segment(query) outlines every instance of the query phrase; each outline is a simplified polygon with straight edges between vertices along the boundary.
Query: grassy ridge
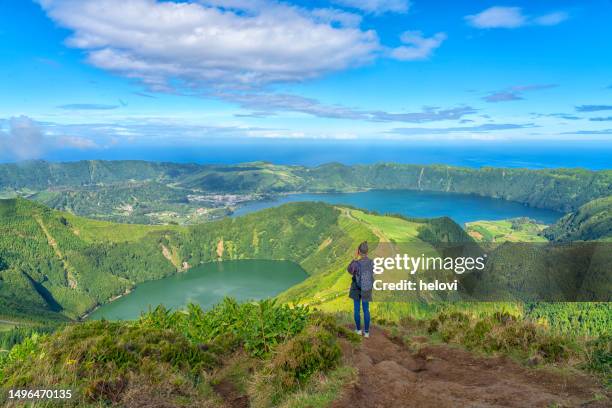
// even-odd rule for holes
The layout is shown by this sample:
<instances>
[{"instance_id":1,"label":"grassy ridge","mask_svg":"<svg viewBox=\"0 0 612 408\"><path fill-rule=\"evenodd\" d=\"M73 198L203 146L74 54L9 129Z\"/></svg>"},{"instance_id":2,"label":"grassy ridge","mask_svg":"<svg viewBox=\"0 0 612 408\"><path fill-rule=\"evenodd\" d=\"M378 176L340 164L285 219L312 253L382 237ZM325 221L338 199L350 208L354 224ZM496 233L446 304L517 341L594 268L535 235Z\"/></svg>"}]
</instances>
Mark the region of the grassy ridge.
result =
<instances>
[{"instance_id":1,"label":"grassy ridge","mask_svg":"<svg viewBox=\"0 0 612 408\"><path fill-rule=\"evenodd\" d=\"M239 394L246 394L254 407L277 406L293 399L297 390L307 387L329 402L337 396L339 388L331 389L321 378L328 373L332 379L346 371L342 366L340 341L356 340L353 334L330 318L305 308L292 308L269 301L240 304L227 299L207 312L192 304L186 311L170 312L160 307L133 322L117 322L97 321L71 325L53 335L33 335L6 355L0 354L0 403L6 403L8 389L47 388L51 385L72 390L74 396L68 401L59 400L48 402L47 406L131 406L135 404L153 406L187 406L210 407L223 406L225 397L231 402L231 396L224 393L221 384L231 384Z\"/></svg>"}]
</instances>

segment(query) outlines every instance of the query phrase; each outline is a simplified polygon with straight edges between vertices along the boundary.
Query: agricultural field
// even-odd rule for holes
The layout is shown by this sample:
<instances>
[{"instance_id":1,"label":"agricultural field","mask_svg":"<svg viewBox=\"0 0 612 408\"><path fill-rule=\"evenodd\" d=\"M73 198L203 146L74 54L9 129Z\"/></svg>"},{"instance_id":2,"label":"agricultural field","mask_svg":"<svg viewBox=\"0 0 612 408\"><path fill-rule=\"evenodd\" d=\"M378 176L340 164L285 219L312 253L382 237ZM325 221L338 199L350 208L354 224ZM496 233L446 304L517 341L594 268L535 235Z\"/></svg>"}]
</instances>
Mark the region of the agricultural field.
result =
<instances>
[{"instance_id":1,"label":"agricultural field","mask_svg":"<svg viewBox=\"0 0 612 408\"><path fill-rule=\"evenodd\" d=\"M548 225L540 224L530 219L518 218L514 219L497 221L478 221L466 223L466 230L471 237L480 242L492 242L496 243L505 242L549 242L542 234Z\"/></svg>"}]
</instances>

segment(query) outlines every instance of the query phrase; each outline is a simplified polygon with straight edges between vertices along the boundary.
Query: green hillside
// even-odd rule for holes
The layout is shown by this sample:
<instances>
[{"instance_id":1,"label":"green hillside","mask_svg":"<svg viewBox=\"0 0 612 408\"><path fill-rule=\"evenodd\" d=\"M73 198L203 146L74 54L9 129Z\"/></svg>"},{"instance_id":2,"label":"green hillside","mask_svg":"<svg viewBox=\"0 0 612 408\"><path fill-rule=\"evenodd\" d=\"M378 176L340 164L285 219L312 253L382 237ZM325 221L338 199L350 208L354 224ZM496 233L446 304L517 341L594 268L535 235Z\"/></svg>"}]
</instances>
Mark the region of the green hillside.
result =
<instances>
[{"instance_id":1,"label":"green hillside","mask_svg":"<svg viewBox=\"0 0 612 408\"><path fill-rule=\"evenodd\" d=\"M12 199L0 201L0 266L0 298L2 314L7 320L16 319L76 318L114 297L130 290L138 283L167 276L205 262L230 259L267 259L290 260L299 264L312 276L279 296L282 301L310 304L331 311L348 310L350 305L345 298L350 281L344 269L358 243L367 240L375 249L378 242L385 243L377 250L384 251L385 245L418 245L423 252L437 253L439 243L473 242L467 233L449 218L413 219L397 216L384 216L353 208L335 207L321 203L294 203L234 218L191 226L148 226L92 220L53 210L27 200ZM551 252L545 248L518 245L497 248L489 255L499 261L497 271L477 276L466 275L463 282L479 290L493 291L498 287L525 292L515 282L525 282L536 293L550 293L562 299L588 299L605 289L600 280L606 277L602 262L593 263L586 274L575 275L578 265L592 252ZM420 302L380 302L372 307L381 316L395 320L408 312L429 315L441 309L435 303L443 299L433 296L427 305ZM570 284L566 289L551 286L551 281ZM606 252L598 249L600 261L606 259ZM579 287L581 292L570 295L569 291ZM515 262L517 255L528 263ZM532 256L532 251L540 251L538 256ZM499 299L513 299L505 294ZM554 270L545 265L557 265Z\"/></svg>"},{"instance_id":2,"label":"green hillside","mask_svg":"<svg viewBox=\"0 0 612 408\"><path fill-rule=\"evenodd\" d=\"M3 261L3 268L0 272L0 311L3 316L34 316L43 318L50 313L74 318L84 313L97 304L125 291L136 283L161 277L175 272L175 268L164 258L155 239L149 233L164 230L168 228L134 226L126 227L88 220L52 210L38 204L20 199L0 200L0 257Z\"/></svg>"},{"instance_id":3,"label":"green hillside","mask_svg":"<svg viewBox=\"0 0 612 408\"><path fill-rule=\"evenodd\" d=\"M609 196L591 201L583 205L574 212L568 214L562 218L555 224L544 231L544 235L551 240L565 242L576 241L599 240L612 240L612 196Z\"/></svg>"},{"instance_id":4,"label":"green hillside","mask_svg":"<svg viewBox=\"0 0 612 408\"><path fill-rule=\"evenodd\" d=\"M139 161L83 161L59 163L54 163L39 160L17 163L6 163L0 165L0 189L19 189L26 188L36 190L46 189L50 187L75 187L100 184L107 185L115 182L152 180L171 180L194 171L200 166L187 164L162 163Z\"/></svg>"},{"instance_id":5,"label":"green hillside","mask_svg":"<svg viewBox=\"0 0 612 408\"><path fill-rule=\"evenodd\" d=\"M319 203L295 203L234 219L228 219L190 227L120 224L91 220L53 210L23 199L0 200L0 256L2 268L0 272L0 298L2 315L11 317L44 316L52 314L74 318L83 314L114 296L124 293L140 282L160 278L197 264L222 259L288 259L299 263L312 275L326 272L339 260L345 261L357 243L366 239L376 243L376 237L358 223L341 215L340 211L331 206Z\"/></svg>"},{"instance_id":6,"label":"green hillside","mask_svg":"<svg viewBox=\"0 0 612 408\"><path fill-rule=\"evenodd\" d=\"M593 171L581 169L554 169L538 170L491 168L466 168L442 165L415 165L387 163L349 166L334 163L313 167L276 165L260 162L231 165L208 165L165 163L134 161L85 161L64 163L32 162L0 164L0 198L27 197L54 208L93 218L122 222L152 224L192 224L223 217L243 201L256 200L269 195L292 192L344 192L368 189L403 189L474 194L519 202L531 206L567 212L572 211L591 200L612 195L612 171Z\"/></svg>"},{"instance_id":7,"label":"green hillside","mask_svg":"<svg viewBox=\"0 0 612 408\"><path fill-rule=\"evenodd\" d=\"M219 221L190 226L151 226L113 223L88 219L50 209L30 201L21 199L0 200L0 257L2 268L0 275L0 299L4 315L13 317L52 314L75 318L113 297L124 293L139 283L169 275L201 263L229 259L268 259L291 260L300 264L312 277L291 292L301 294L291 299L297 302L314 293L319 297L337 297L348 287L345 267L358 243L366 240L375 247L379 240L434 242L440 241L457 242L470 239L460 227L448 218L422 220L380 216L349 208L338 208L322 203L293 203L236 218L226 218Z\"/></svg>"},{"instance_id":8,"label":"green hillside","mask_svg":"<svg viewBox=\"0 0 612 408\"><path fill-rule=\"evenodd\" d=\"M375 255L401 244L415 245L427 252L435 250L438 243L473 242L469 235L449 218L413 219L318 203L293 203L238 217L191 226L159 226L123 224L88 219L54 210L24 199L0 200L0 320L16 323L20 327L0 333L0 403L6 402L6 389L59 386L75 390L69 406L130 406L146 403L158 406L233 406L238 397L254 406L327 407L355 380L356 366L351 357L360 352L354 335L345 328L352 305L347 296L350 279L345 267L359 241L368 240ZM539 365L551 364L593 372L610 383L610 303L446 302L432 296L429 301L373 302L372 309L377 331L385 329L408 356L424 342L454 344L450 352L459 346L482 353L509 354L520 362ZM89 321L82 323L71 320L142 282L175 273L203 262L245 258L286 259L299 263L311 276L272 301L238 304L228 299L207 312L194 305L172 312L160 306L132 322ZM523 256L518 264L521 273L509 276L494 273L483 277L483 286L519 282L519 286L535 276L528 267L540 268L540 263L525 264ZM601 282L585 276L568 278L585 280L582 289L599 288ZM546 289L548 282L536 282Z\"/></svg>"}]
</instances>

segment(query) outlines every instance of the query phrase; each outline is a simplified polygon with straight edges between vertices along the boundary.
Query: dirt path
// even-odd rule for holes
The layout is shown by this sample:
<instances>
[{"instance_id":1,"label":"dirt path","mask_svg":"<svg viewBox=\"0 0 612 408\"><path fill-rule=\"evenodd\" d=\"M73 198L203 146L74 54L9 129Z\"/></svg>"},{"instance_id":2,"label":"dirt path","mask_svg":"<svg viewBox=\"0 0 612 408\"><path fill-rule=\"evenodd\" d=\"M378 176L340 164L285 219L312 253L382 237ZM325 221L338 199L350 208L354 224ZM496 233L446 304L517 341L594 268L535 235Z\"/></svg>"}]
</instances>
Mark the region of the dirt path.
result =
<instances>
[{"instance_id":1,"label":"dirt path","mask_svg":"<svg viewBox=\"0 0 612 408\"><path fill-rule=\"evenodd\" d=\"M604 393L588 376L566 376L541 369L528 369L504 357L489 358L478 357L469 352L447 346L436 346L423 344L418 353L411 353L405 346L399 345L382 332L374 330L371 338L365 339L352 357L359 374L357 383L347 389L333 407L338 408L349 407L353 408L414 407L422 408L469 407L605 407L609 401L594 401L594 395Z\"/></svg>"}]
</instances>

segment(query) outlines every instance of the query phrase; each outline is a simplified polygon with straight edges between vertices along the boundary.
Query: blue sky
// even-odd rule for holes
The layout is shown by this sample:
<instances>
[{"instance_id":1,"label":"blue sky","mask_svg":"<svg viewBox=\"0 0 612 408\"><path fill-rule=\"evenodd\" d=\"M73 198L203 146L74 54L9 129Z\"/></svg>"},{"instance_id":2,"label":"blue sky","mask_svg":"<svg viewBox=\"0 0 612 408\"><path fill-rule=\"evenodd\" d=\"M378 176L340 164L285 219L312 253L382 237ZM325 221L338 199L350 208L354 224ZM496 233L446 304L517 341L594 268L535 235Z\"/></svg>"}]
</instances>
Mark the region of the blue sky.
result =
<instances>
[{"instance_id":1,"label":"blue sky","mask_svg":"<svg viewBox=\"0 0 612 408\"><path fill-rule=\"evenodd\" d=\"M92 151L124 146L198 146L215 139L313 139L426 141L440 143L465 140L489 142L528 141L599 141L612 139L612 1L504 1L346 0L279 2L268 0L206 0L187 2L143 0L9 0L0 2L0 159L33 159L55 150Z\"/></svg>"}]
</instances>

